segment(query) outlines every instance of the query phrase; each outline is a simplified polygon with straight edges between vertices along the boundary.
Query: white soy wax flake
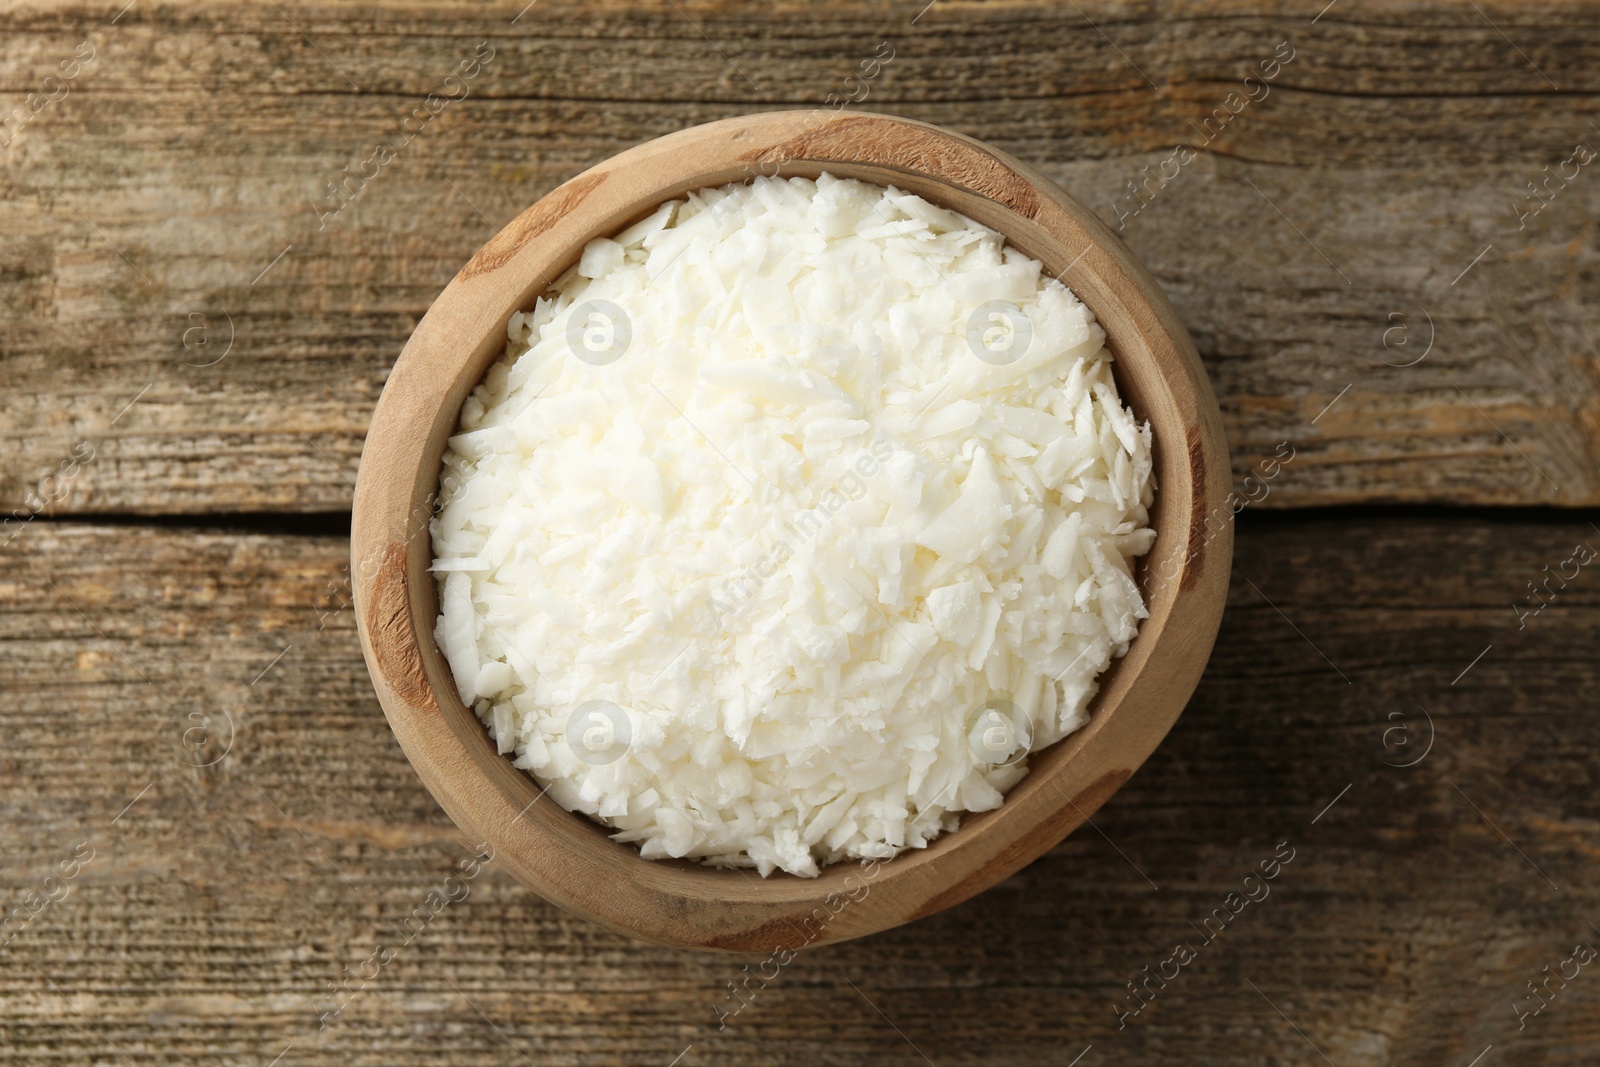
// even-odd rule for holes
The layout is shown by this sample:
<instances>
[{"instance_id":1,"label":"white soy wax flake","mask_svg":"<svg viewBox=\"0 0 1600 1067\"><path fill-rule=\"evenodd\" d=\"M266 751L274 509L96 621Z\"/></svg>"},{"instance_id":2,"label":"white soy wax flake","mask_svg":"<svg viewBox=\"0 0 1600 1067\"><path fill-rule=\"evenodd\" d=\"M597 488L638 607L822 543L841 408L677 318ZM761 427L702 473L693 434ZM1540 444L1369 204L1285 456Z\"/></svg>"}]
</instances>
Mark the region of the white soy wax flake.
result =
<instances>
[{"instance_id":1,"label":"white soy wax flake","mask_svg":"<svg viewBox=\"0 0 1600 1067\"><path fill-rule=\"evenodd\" d=\"M990 229L911 194L824 175L815 180L767 178L689 194L612 237L596 239L530 310L512 315L505 354L466 401L443 463L457 487L431 524L441 611L435 633L464 702L480 716L500 751L539 781L559 804L599 820L648 858L679 858L808 876L841 859L888 858L956 828L961 812L993 809L1026 773L1028 755L1085 725L1099 674L1126 649L1146 611L1132 565L1153 543L1151 433L1119 401L1101 328L1068 288Z\"/></svg>"}]
</instances>

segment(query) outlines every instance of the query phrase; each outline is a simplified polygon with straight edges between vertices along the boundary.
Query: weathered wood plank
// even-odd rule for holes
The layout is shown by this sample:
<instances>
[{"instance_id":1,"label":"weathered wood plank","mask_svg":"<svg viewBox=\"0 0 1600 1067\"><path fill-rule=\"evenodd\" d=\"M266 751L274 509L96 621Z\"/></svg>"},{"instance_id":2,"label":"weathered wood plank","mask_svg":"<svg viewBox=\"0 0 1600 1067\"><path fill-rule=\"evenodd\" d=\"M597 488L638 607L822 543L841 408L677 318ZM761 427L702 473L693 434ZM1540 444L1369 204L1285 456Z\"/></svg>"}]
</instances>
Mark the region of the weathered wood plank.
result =
<instances>
[{"instance_id":1,"label":"weathered wood plank","mask_svg":"<svg viewBox=\"0 0 1600 1067\"><path fill-rule=\"evenodd\" d=\"M396 928L470 853L399 754L368 687L349 612L338 610L345 539L34 521L0 556L0 901L11 915L84 842L94 855L0 952L0 1063L206 1062L280 1064L670 1064L748 1064L924 1063L1066 1064L1092 1043L1081 1065L1319 1063L1296 1027L1336 1064L1466 1064L1492 1042L1494 1064L1588 1064L1600 1035L1600 1003L1588 968L1519 1033L1513 1006L1529 982L1598 936L1596 750L1600 579L1586 566L1521 631L1511 604L1599 531L1579 517L1530 523L1478 514L1394 519L1245 512L1230 608L1207 676L1173 735L1087 829L1004 885L952 911L874 938L799 955L718 1032L711 1009L744 974L735 960L638 946L557 913L489 866L408 945ZM1115 1008L1146 964L1155 970L1229 892L1283 840L1296 851L1262 901L1249 905L1119 1033ZM323 1030L316 1010L344 967L360 969L380 941L398 952ZM207 746L189 716L227 707L238 732L225 755L220 717Z\"/></svg>"},{"instance_id":2,"label":"weathered wood plank","mask_svg":"<svg viewBox=\"0 0 1600 1067\"><path fill-rule=\"evenodd\" d=\"M21 4L1 13L0 104L54 95L0 151L0 506L73 514L346 509L368 416L392 359L436 292L487 236L557 182L626 145L690 124L758 108L818 105L884 39L897 48L863 105L950 125L1033 161L1113 222L1171 292L1205 356L1225 412L1239 476L1286 439L1299 455L1265 506L1363 501L1600 502L1596 271L1600 186L1583 166L1521 230L1513 205L1583 140L1600 150L1600 30L1583 4L1373 6L1347 0L1313 23L1311 10L1210 1L1181 8L942 3L912 23L915 5L768 7L591 5L493 8L396 3L358 8L138 4L112 23L116 6ZM313 205L473 53L478 40L495 48L462 101L449 106L338 215L320 220ZM1208 143L1200 126L1287 39L1295 58ZM1140 210L1128 183L1148 180L1185 140L1202 150ZM97 456L65 484L40 484L84 440ZM95 55L69 83L43 82L86 41Z\"/></svg>"}]
</instances>

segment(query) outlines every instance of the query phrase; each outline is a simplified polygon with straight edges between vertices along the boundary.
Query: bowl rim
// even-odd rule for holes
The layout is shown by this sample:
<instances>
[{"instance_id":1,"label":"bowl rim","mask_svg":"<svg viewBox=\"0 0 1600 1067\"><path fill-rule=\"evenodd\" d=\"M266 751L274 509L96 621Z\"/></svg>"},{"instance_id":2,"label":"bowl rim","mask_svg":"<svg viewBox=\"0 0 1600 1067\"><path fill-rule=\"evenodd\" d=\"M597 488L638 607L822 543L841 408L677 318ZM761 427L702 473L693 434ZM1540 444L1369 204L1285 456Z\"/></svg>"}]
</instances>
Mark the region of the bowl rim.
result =
<instances>
[{"instance_id":1,"label":"bowl rim","mask_svg":"<svg viewBox=\"0 0 1600 1067\"><path fill-rule=\"evenodd\" d=\"M351 576L362 650L387 720L421 780L461 829L488 847L514 877L546 899L600 925L643 940L682 947L774 953L862 936L954 906L1023 867L1076 829L1132 775L1173 725L1199 680L1219 627L1231 566L1229 458L1220 413L1192 340L1155 280L1100 218L1035 169L971 138L919 121L874 113L815 110L754 113L684 129L623 151L561 184L489 239L436 298L395 362L373 415L361 460L352 515ZM643 859L633 845L612 842L601 825L542 799L538 783L497 752L477 716L461 702L433 636L437 599L427 527L445 439L455 429L464 397L503 352L509 315L532 305L593 237L609 235L691 190L768 175L813 177L823 171L911 191L991 226L1066 282L1104 327L1120 394L1152 426L1158 487L1150 521L1159 535L1142 568L1150 614L1124 656L1102 675L1088 725L1031 757L1031 768L997 810L962 817L962 827L891 860L833 864L811 879Z\"/></svg>"}]
</instances>

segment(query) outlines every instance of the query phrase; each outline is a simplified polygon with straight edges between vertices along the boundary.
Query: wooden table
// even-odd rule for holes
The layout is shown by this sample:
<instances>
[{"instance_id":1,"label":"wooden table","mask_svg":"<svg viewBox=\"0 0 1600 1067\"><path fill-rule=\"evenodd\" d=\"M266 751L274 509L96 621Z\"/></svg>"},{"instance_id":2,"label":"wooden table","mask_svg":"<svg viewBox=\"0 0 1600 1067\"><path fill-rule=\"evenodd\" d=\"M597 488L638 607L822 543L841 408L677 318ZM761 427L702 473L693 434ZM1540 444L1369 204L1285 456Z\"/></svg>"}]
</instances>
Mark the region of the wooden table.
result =
<instances>
[{"instance_id":1,"label":"wooden table","mask_svg":"<svg viewBox=\"0 0 1600 1067\"><path fill-rule=\"evenodd\" d=\"M1590 0L1113 4L1102 0L931 4L369 4L21 0L0 8L0 178L0 499L13 516L0 535L0 1062L23 1064L1082 1064L1593 1064L1600 1046L1600 969L1577 962L1600 940L1597 688L1600 572L1569 562L1600 541L1600 161L1600 10ZM975 134L1039 166L1110 220L1165 285L1193 332L1220 396L1240 480L1286 441L1296 456L1240 520L1231 603L1207 677L1164 747L1085 829L1004 885L950 912L865 940L801 954L718 1028L746 960L642 947L557 912L488 864L460 899L428 905L471 852L405 763L373 698L347 607L348 507L366 423L391 361L430 300L483 240L553 185L626 145L747 109L820 105L887 42L893 51L860 104ZM1293 855L1263 898L1206 940L1199 929L1274 851ZM344 203L327 194L403 128L409 143Z\"/></svg>"}]
</instances>

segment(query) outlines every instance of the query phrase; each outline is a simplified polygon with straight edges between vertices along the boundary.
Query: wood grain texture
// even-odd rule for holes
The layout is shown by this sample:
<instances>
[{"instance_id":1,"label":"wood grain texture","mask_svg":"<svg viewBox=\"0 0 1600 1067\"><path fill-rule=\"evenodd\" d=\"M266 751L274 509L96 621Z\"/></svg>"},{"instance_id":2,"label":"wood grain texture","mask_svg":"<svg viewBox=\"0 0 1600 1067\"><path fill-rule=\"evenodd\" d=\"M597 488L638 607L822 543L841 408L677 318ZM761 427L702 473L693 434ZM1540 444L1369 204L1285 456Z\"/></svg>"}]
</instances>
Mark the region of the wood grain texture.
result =
<instances>
[{"instance_id":1,"label":"wood grain texture","mask_svg":"<svg viewBox=\"0 0 1600 1067\"><path fill-rule=\"evenodd\" d=\"M942 1L914 21L917 5L589 5L457 5L138 5L16 4L1 12L0 102L26 106L29 93L53 95L0 152L0 504L78 514L347 509L367 421L393 358L432 299L490 235L563 180L627 146L690 124L754 110L823 104L884 40L895 48L864 104L975 135L1043 170L1111 222L1164 285L1195 337L1222 402L1239 479L1286 440L1300 456L1263 506L1369 501L1580 504L1600 502L1600 316L1595 303L1600 183L1585 165L1521 229L1515 206L1583 141L1600 150L1600 38L1591 8L1581 3L1374 5L1344 0L1313 22L1316 4L1052 5ZM339 213L328 216L327 184L354 172L458 71L481 40L495 49L458 102L445 105ZM1295 55L1211 140L1202 125L1285 40ZM1134 215L1129 184L1156 176L1181 141L1201 150ZM65 485L40 482L86 439L97 457ZM95 57L67 87L43 81L87 41Z\"/></svg>"},{"instance_id":2,"label":"wood grain texture","mask_svg":"<svg viewBox=\"0 0 1600 1067\"><path fill-rule=\"evenodd\" d=\"M644 947L562 914L489 865L407 945L397 929L471 854L403 759L370 692L345 597L345 537L32 522L0 557L0 769L0 897L10 915L82 841L95 851L68 888L0 949L0 1063L220 1063L302 1065L671 1064L807 1064L960 1064L1065 1064L1093 1043L1081 1065L1320 1063L1306 1037L1337 1064L1465 1064L1491 1043L1496 1065L1586 1065L1600 1036L1600 993L1588 968L1519 1033L1512 1005L1529 982L1598 936L1596 765L1600 578L1588 567L1520 632L1511 604L1580 542L1600 546L1590 515L1523 521L1483 514L1383 517L1245 512L1225 627L1202 685L1167 742L1081 833L994 890L944 913L871 938L801 954L718 1031L712 1009L744 975L736 958ZM1284 840L1295 852L1263 901L1250 905L1120 1033L1114 1008L1146 964L1154 968ZM328 984L363 966L380 942L399 951L324 1029L317 1026ZM184 739L193 713L229 708L238 733L223 759L223 730ZM1435 743L1418 766L1400 770L1427 738L1418 707L1432 715ZM1412 730L1410 749L1383 740L1399 722Z\"/></svg>"},{"instance_id":3,"label":"wood grain texture","mask_svg":"<svg viewBox=\"0 0 1600 1067\"><path fill-rule=\"evenodd\" d=\"M1367 501L1593 504L1600 499L1595 296L1600 188L1589 165L1520 230L1513 205L1582 141L1600 148L1600 24L1590 1L1368 3L1243 3L955 2L892 4L536 4L376 2L358 5L17 1L0 6L0 110L8 114L88 41L96 61L0 147L0 514L42 506L61 515L194 514L197 526L12 522L0 539L0 1063L300 1065L710 1064L1072 1064L1170 1067L1323 1063L1467 1066L1589 1064L1600 1044L1600 993L1590 967L1521 1031L1513 1006L1600 923L1595 762L1600 585L1589 568L1519 632L1513 607L1582 540L1600 546L1595 513L1267 513L1278 506ZM404 925L471 853L404 759L371 692L347 603L345 519L367 422L394 357L433 298L490 236L560 182L621 149L684 126L759 109L819 105L885 39L897 48L864 104L978 136L1040 168L1116 225L1117 205L1286 38L1297 56L1122 232L1184 315L1221 398L1239 479L1287 440L1297 456L1243 517L1229 609L1207 676L1169 740L1082 832L995 889L944 913L865 940L800 954L719 1032L712 1012L746 974L724 957L637 946L542 903L492 864L406 944ZM1297 850L1264 902L1252 904L1121 1032L1127 982L1154 968L1283 840ZM497 58L337 215L320 224L312 205L487 39ZM323 1029L316 1012L381 941L399 954ZM1419 708L1433 716L1435 746L1416 768L1396 769L1426 738ZM213 512L313 512L308 518L241 516L241 533Z\"/></svg>"}]
</instances>

